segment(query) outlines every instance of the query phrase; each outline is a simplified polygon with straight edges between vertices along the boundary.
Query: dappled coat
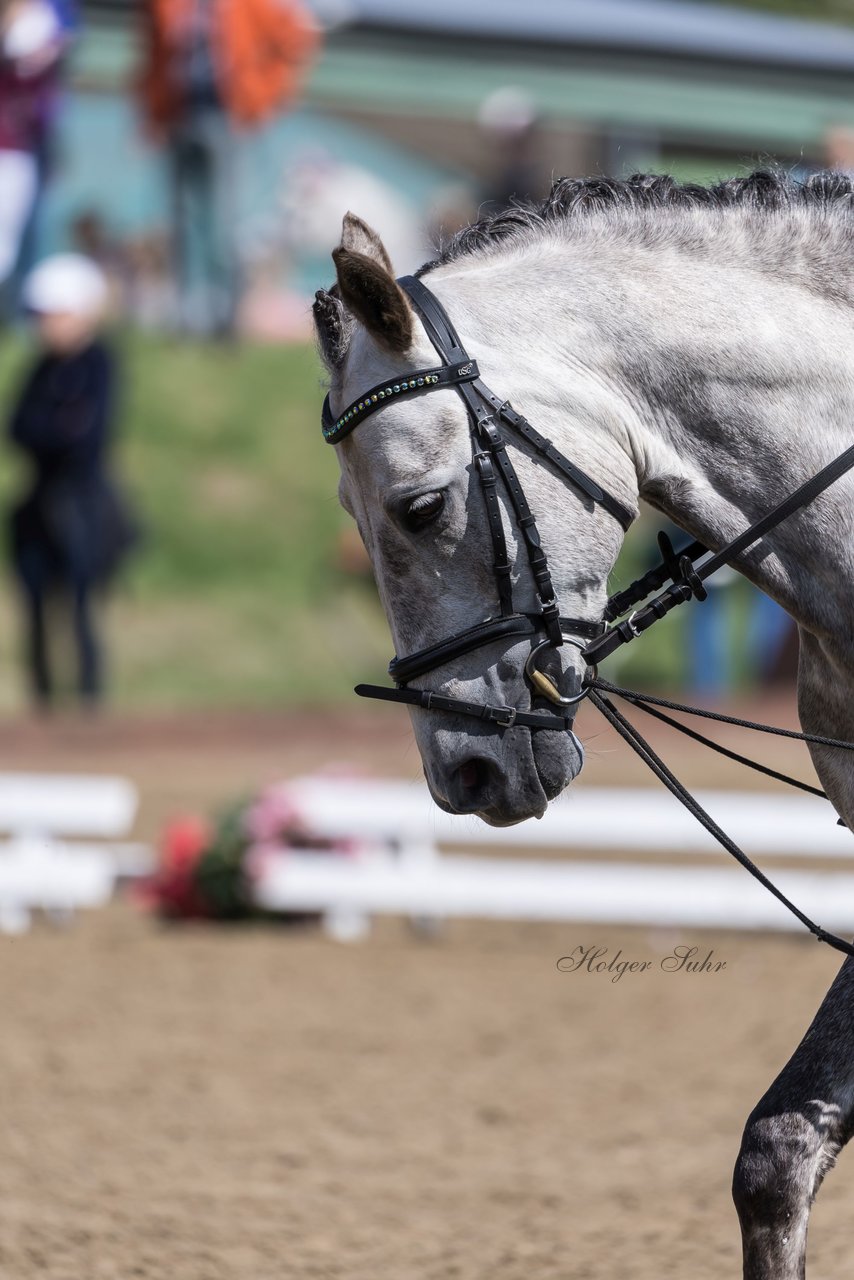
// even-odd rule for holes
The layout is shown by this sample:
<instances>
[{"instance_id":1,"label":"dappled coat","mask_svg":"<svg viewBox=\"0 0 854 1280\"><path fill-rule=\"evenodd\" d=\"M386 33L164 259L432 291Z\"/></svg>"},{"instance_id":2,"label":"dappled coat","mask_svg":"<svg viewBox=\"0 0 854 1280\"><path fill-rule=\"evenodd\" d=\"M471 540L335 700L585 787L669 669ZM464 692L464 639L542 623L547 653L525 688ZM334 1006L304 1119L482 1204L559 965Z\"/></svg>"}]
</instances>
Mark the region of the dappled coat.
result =
<instances>
[{"instance_id":1,"label":"dappled coat","mask_svg":"<svg viewBox=\"0 0 854 1280\"><path fill-rule=\"evenodd\" d=\"M207 0L211 24L211 45L222 103L232 120L243 126L259 125L294 100L320 39L316 28L301 0ZM179 50L199 0L145 0L147 47L140 85L144 107L150 123L158 129L167 129L181 117L182 91L175 72Z\"/></svg>"}]
</instances>

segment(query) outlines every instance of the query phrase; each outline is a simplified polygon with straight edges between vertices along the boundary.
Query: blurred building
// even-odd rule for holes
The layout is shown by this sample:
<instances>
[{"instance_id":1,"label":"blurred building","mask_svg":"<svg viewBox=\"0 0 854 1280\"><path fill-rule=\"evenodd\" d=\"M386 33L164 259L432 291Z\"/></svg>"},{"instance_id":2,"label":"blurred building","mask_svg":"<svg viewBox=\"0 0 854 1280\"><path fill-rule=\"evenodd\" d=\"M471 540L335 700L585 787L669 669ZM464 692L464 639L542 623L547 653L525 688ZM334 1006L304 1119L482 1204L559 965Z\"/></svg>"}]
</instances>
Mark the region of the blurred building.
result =
<instances>
[{"instance_id":1,"label":"blurred building","mask_svg":"<svg viewBox=\"0 0 854 1280\"><path fill-rule=\"evenodd\" d=\"M475 212L495 164L494 147L479 118L483 104L497 90L512 88L530 102L537 121L535 162L542 189L557 174L667 169L684 178L709 179L770 158L787 166L854 165L854 30L732 7L672 0L334 0L313 0L313 8L327 29L326 50L313 74L304 105L248 144L241 193L243 236L250 258L286 252L297 288L305 292L327 277L327 226L304 216L290 243L283 227L299 204L316 199L333 223L359 171L365 200L379 211L380 230L401 243L399 267L408 269L427 249L420 231ZM63 164L52 195L50 224L53 246L66 245L72 222L95 212L117 235L142 239L164 223L164 194L155 157L141 135L129 89L136 61L137 8L134 0L89 0L83 5L86 28L75 53L71 93L64 121Z\"/></svg>"},{"instance_id":2,"label":"blurred building","mask_svg":"<svg viewBox=\"0 0 854 1280\"><path fill-rule=\"evenodd\" d=\"M678 167L683 174L705 175L742 166L746 157L771 156L785 164L824 165L837 131L854 128L854 30L713 4L650 0L421 0L353 0L346 7L352 16L330 39L327 56L314 78L312 101L433 158L478 173L488 162L477 123L478 105L498 87L512 85L528 94L542 116L542 160L556 173Z\"/></svg>"}]
</instances>

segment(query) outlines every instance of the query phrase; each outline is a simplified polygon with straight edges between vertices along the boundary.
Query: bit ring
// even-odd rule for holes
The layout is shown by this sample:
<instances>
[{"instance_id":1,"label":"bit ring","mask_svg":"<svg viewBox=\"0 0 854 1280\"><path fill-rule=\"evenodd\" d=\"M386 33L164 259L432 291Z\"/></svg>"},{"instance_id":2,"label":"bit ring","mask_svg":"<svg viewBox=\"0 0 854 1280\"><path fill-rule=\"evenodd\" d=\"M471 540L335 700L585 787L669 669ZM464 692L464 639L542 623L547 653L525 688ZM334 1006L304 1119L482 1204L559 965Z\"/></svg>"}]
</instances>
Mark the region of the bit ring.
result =
<instances>
[{"instance_id":1,"label":"bit ring","mask_svg":"<svg viewBox=\"0 0 854 1280\"><path fill-rule=\"evenodd\" d=\"M545 639L533 648L525 663L525 673L536 691L554 704L566 707L575 706L588 696L590 688L585 675L585 683L579 693L570 696L562 695L551 678L535 667L535 659L543 648L557 648L550 639ZM569 638L566 642L582 649L582 644ZM592 671L594 680L598 672L595 665L587 669Z\"/></svg>"}]
</instances>

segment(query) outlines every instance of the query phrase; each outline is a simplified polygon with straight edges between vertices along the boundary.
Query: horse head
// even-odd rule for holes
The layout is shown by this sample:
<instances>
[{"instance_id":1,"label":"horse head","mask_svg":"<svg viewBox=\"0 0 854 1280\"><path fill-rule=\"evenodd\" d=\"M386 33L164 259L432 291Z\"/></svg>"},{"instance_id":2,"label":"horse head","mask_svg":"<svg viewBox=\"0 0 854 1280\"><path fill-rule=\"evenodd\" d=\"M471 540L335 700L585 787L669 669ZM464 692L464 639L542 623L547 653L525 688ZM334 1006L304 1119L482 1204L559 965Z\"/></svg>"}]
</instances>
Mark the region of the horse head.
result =
<instances>
[{"instance_id":1,"label":"horse head","mask_svg":"<svg viewBox=\"0 0 854 1280\"><path fill-rule=\"evenodd\" d=\"M496 551L467 406L453 388L439 387L433 395L390 396L359 429L334 438L341 468L340 501L355 519L368 552L398 655L423 650L497 615ZM429 787L438 805L451 812L476 814L493 825L507 825L541 813L581 770L584 753L566 718L560 732L547 728L487 723L445 710L434 713L418 707L410 712ZM379 236L349 213L334 258L338 281L316 297L315 318L321 350L331 376L331 417L385 383L395 394L411 375L442 363L410 298L397 281ZM535 293L530 286L514 303L515 279L492 282L486 262L479 272L444 269L429 276L431 290L442 300L488 385L498 388L540 426L557 426L557 411L567 413L558 379L560 354L554 336L538 330ZM546 550L553 589L562 615L570 614L589 636L602 616L608 576L623 533L611 514L535 457L524 441L512 458L526 499L536 516L534 532ZM408 685L472 703L547 714L551 705L541 690L550 683L557 696L576 697L586 670L579 642L548 645L539 631L504 635L407 680ZM494 487L499 505L493 505L507 551L515 617L540 615L544 593L531 570L531 543L505 482ZM575 414L561 427L564 441L574 422L573 445L582 449L590 412L601 418L612 410L607 393L575 362ZM544 650L536 662L548 679L537 690L524 673L534 646ZM634 498L624 458L619 490Z\"/></svg>"}]
</instances>

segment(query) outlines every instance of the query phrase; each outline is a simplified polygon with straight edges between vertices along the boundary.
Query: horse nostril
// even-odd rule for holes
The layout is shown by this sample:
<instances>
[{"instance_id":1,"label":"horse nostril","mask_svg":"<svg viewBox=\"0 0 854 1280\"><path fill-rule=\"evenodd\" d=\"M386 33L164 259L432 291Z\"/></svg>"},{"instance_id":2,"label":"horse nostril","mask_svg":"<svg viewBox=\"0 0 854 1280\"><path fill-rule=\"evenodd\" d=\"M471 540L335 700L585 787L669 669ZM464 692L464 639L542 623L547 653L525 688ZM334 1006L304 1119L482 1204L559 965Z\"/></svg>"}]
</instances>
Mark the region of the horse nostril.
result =
<instances>
[{"instance_id":1,"label":"horse nostril","mask_svg":"<svg viewBox=\"0 0 854 1280\"><path fill-rule=\"evenodd\" d=\"M478 757L474 757L463 762L454 772L452 786L452 806L459 812L474 812L481 808L486 798L492 779L492 769L489 761Z\"/></svg>"},{"instance_id":2,"label":"horse nostril","mask_svg":"<svg viewBox=\"0 0 854 1280\"><path fill-rule=\"evenodd\" d=\"M472 790L480 785L482 773L482 763L475 759L464 763L459 769L459 778L463 787L468 790Z\"/></svg>"}]
</instances>

